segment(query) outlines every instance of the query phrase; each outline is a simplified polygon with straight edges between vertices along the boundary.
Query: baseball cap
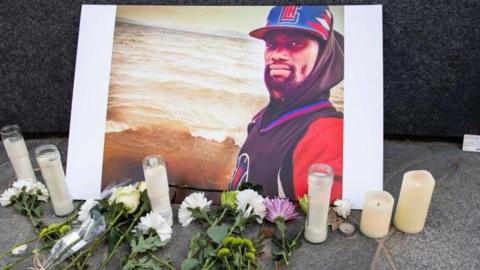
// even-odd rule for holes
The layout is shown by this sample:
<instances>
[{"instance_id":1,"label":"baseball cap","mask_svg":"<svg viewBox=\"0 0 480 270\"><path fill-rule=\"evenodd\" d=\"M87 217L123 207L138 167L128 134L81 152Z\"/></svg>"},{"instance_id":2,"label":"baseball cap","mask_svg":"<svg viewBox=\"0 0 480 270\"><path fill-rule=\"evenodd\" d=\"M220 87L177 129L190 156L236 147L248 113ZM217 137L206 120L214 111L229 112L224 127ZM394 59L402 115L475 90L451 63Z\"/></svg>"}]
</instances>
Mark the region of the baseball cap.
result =
<instances>
[{"instance_id":1,"label":"baseball cap","mask_svg":"<svg viewBox=\"0 0 480 270\"><path fill-rule=\"evenodd\" d=\"M327 6L297 6L291 5L289 6L276 6L271 9L268 15L266 26L252 31L248 34L253 37L260 39L264 39L265 34L272 30L284 30L288 29L306 31L326 41L329 37L333 24L333 17Z\"/></svg>"}]
</instances>

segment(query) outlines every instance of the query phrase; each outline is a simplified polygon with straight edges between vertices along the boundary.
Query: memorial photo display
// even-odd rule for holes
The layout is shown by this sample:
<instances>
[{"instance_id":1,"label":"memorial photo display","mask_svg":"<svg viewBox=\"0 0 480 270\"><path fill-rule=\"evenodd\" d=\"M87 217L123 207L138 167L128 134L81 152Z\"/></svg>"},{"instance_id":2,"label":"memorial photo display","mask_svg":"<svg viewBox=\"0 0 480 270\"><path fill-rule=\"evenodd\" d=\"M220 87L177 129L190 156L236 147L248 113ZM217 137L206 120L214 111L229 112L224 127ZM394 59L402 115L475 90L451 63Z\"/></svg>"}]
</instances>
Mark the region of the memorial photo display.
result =
<instances>
[{"instance_id":1,"label":"memorial photo display","mask_svg":"<svg viewBox=\"0 0 480 270\"><path fill-rule=\"evenodd\" d=\"M74 89L67 169L67 181L77 199L97 198L108 185L129 179L143 180L142 159L150 155L159 155L165 160L172 198L179 201L191 192L201 190L215 200L221 190L234 189L246 182L263 186L265 195L289 197L295 200L307 191L308 167L314 163L326 163L333 169L334 179L331 198L351 198L354 208L361 208L363 190L382 190L383 130L383 104L382 29L381 6L120 6L84 5L82 9Z\"/></svg>"}]
</instances>

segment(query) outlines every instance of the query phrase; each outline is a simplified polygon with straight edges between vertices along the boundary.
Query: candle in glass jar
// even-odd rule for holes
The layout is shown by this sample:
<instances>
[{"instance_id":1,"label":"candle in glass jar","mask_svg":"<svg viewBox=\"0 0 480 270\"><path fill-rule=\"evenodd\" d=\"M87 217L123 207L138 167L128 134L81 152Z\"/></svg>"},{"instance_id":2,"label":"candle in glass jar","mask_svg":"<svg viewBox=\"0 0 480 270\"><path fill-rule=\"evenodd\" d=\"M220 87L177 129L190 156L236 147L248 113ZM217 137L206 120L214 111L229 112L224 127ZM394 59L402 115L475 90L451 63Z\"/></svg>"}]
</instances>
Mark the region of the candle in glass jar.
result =
<instances>
[{"instance_id":1,"label":"candle in glass jar","mask_svg":"<svg viewBox=\"0 0 480 270\"><path fill-rule=\"evenodd\" d=\"M153 212L155 212L159 214L166 219L171 226L173 224L172 209L170 201L168 178L165 163L161 157L153 155L144 158L143 162L143 166L147 191L151 206Z\"/></svg>"},{"instance_id":2,"label":"candle in glass jar","mask_svg":"<svg viewBox=\"0 0 480 270\"><path fill-rule=\"evenodd\" d=\"M326 240L328 229L328 215L331 189L333 181L333 172L331 166L324 164L313 164L309 167L308 182L308 211L304 235L305 239L312 243L320 243Z\"/></svg>"},{"instance_id":3,"label":"candle in glass jar","mask_svg":"<svg viewBox=\"0 0 480 270\"><path fill-rule=\"evenodd\" d=\"M394 203L394 199L392 195L385 191L371 191L366 193L365 192L362 214L361 213L360 229L362 233L369 237L376 238L380 238L386 236L389 230L391 221L393 207Z\"/></svg>"},{"instance_id":4,"label":"candle in glass jar","mask_svg":"<svg viewBox=\"0 0 480 270\"><path fill-rule=\"evenodd\" d=\"M397 229L406 233L417 233L423 230L425 223L435 184L435 181L432 175L427 170L417 170L415 171L410 171L405 173L403 178L402 185L396 210L394 220L394 224Z\"/></svg>"},{"instance_id":5,"label":"candle in glass jar","mask_svg":"<svg viewBox=\"0 0 480 270\"><path fill-rule=\"evenodd\" d=\"M36 181L36 177L32 166L28 151L24 140L18 125L11 125L3 127L0 131L1 137L7 153L15 172L17 178L26 179L31 179Z\"/></svg>"},{"instance_id":6,"label":"candle in glass jar","mask_svg":"<svg viewBox=\"0 0 480 270\"><path fill-rule=\"evenodd\" d=\"M44 180L48 189L54 210L55 215L59 216L63 216L67 215L73 211L75 207L74 208L73 200L67 186L65 175L61 160L60 154L56 146L52 145L43 145L36 148L35 150L37 162L39 166Z\"/></svg>"}]
</instances>

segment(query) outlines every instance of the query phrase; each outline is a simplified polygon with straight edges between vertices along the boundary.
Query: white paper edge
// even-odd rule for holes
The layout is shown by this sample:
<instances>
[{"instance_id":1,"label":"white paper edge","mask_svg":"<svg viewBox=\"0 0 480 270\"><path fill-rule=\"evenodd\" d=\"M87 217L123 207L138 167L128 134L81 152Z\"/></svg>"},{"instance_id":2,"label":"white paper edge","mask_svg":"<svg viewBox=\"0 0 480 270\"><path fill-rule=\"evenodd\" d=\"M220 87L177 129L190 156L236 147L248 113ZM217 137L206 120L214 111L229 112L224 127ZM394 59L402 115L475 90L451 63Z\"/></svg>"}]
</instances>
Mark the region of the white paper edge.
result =
<instances>
[{"instance_id":1,"label":"white paper edge","mask_svg":"<svg viewBox=\"0 0 480 270\"><path fill-rule=\"evenodd\" d=\"M345 42L344 46L345 58L344 126L343 187L343 197L352 200L352 209L362 209L364 192L383 189L383 52L382 5L370 5L368 6L345 6L344 12Z\"/></svg>"},{"instance_id":2,"label":"white paper edge","mask_svg":"<svg viewBox=\"0 0 480 270\"><path fill-rule=\"evenodd\" d=\"M75 73L69 136L68 149L68 157L66 171L66 178L69 189L74 199L96 199L100 198L103 158L103 154L108 96L109 83L116 10L116 5L82 5Z\"/></svg>"},{"instance_id":3,"label":"white paper edge","mask_svg":"<svg viewBox=\"0 0 480 270\"><path fill-rule=\"evenodd\" d=\"M362 209L364 193L371 190L382 190L383 186L383 62L382 5L370 5L368 6L345 6L345 46L345 77L344 110L343 197L352 200L352 209ZM81 18L76 67L69 141L67 169L67 183L74 199L85 199L96 198L100 196L107 103L116 9L115 5L83 5Z\"/></svg>"}]
</instances>

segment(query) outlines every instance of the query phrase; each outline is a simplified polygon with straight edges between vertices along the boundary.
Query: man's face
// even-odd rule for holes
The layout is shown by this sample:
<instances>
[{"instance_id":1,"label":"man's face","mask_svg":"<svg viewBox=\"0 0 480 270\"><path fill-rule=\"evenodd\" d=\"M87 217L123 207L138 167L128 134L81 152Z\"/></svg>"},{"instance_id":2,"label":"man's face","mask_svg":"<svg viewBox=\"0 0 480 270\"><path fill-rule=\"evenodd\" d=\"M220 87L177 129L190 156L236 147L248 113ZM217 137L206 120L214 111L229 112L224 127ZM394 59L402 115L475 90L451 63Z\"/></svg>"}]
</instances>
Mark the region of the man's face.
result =
<instances>
[{"instance_id":1,"label":"man's face","mask_svg":"<svg viewBox=\"0 0 480 270\"><path fill-rule=\"evenodd\" d=\"M300 31L290 30L277 30L267 33L265 37L266 47L264 56L265 58L265 66L270 87L274 91L274 95L280 96L283 91L296 87L306 79L313 69L319 52L319 42L310 35Z\"/></svg>"}]
</instances>

